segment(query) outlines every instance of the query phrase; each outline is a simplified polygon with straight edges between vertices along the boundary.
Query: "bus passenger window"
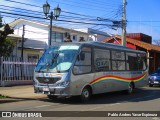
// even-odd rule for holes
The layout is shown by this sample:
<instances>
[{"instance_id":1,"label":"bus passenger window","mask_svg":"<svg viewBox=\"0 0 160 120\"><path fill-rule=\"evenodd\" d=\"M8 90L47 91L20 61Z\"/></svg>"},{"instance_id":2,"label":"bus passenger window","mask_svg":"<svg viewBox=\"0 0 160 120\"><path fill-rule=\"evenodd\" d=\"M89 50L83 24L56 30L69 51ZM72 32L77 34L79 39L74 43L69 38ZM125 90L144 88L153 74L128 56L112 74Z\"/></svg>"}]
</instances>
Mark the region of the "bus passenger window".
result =
<instances>
[{"instance_id":1,"label":"bus passenger window","mask_svg":"<svg viewBox=\"0 0 160 120\"><path fill-rule=\"evenodd\" d=\"M138 63L137 54L135 53L128 53L126 54L127 66L127 70L134 71L138 70Z\"/></svg>"},{"instance_id":2,"label":"bus passenger window","mask_svg":"<svg viewBox=\"0 0 160 120\"><path fill-rule=\"evenodd\" d=\"M86 60L85 59L85 54L86 53L82 52L77 56L77 60L80 61Z\"/></svg>"},{"instance_id":3,"label":"bus passenger window","mask_svg":"<svg viewBox=\"0 0 160 120\"><path fill-rule=\"evenodd\" d=\"M87 47L84 47L84 49L83 47L81 52L77 57L77 59L73 68L73 73L76 74L81 74L90 73L91 71L91 48Z\"/></svg>"},{"instance_id":4,"label":"bus passenger window","mask_svg":"<svg viewBox=\"0 0 160 120\"><path fill-rule=\"evenodd\" d=\"M125 56L124 52L118 51L112 51L112 70L119 70L117 71L121 70L125 70Z\"/></svg>"},{"instance_id":5,"label":"bus passenger window","mask_svg":"<svg viewBox=\"0 0 160 120\"><path fill-rule=\"evenodd\" d=\"M110 51L109 50L99 49L94 49L94 63L95 71L105 71L110 70Z\"/></svg>"},{"instance_id":6,"label":"bus passenger window","mask_svg":"<svg viewBox=\"0 0 160 120\"><path fill-rule=\"evenodd\" d=\"M138 54L138 69L141 70L145 70L147 67L146 54Z\"/></svg>"}]
</instances>

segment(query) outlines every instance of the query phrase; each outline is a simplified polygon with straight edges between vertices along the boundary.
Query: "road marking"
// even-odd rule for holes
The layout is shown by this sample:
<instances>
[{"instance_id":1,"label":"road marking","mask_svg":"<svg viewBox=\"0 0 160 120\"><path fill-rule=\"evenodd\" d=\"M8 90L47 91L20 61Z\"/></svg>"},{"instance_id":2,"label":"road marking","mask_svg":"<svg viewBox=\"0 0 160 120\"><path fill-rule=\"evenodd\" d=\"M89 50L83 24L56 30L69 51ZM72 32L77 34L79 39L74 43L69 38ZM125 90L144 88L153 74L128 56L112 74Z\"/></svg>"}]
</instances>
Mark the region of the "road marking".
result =
<instances>
[{"instance_id":1,"label":"road marking","mask_svg":"<svg viewBox=\"0 0 160 120\"><path fill-rule=\"evenodd\" d=\"M29 107L31 108L20 109L19 111L29 110L39 108L53 106L51 105L41 105L42 106Z\"/></svg>"},{"instance_id":2,"label":"road marking","mask_svg":"<svg viewBox=\"0 0 160 120\"><path fill-rule=\"evenodd\" d=\"M108 105L111 106L122 104L120 103L117 103L113 104Z\"/></svg>"},{"instance_id":3,"label":"road marking","mask_svg":"<svg viewBox=\"0 0 160 120\"><path fill-rule=\"evenodd\" d=\"M118 105L122 103L115 103L113 104L109 104L97 107L91 108L92 109L87 109L87 111L89 111L99 109L110 106ZM80 110L82 111L86 111L86 109L84 110Z\"/></svg>"},{"instance_id":4,"label":"road marking","mask_svg":"<svg viewBox=\"0 0 160 120\"><path fill-rule=\"evenodd\" d=\"M60 104L56 104L52 105L54 104L50 105L44 105L32 107L23 109L18 110L20 111L31 110L41 108L48 107L52 107L50 106L54 107L52 106L56 107L59 106L57 107L63 106L64 107L66 105L62 104L58 103ZM47 109L48 111L50 110L48 109Z\"/></svg>"},{"instance_id":5,"label":"road marking","mask_svg":"<svg viewBox=\"0 0 160 120\"><path fill-rule=\"evenodd\" d=\"M156 117L155 117L151 119L155 120L160 120L160 118Z\"/></svg>"}]
</instances>

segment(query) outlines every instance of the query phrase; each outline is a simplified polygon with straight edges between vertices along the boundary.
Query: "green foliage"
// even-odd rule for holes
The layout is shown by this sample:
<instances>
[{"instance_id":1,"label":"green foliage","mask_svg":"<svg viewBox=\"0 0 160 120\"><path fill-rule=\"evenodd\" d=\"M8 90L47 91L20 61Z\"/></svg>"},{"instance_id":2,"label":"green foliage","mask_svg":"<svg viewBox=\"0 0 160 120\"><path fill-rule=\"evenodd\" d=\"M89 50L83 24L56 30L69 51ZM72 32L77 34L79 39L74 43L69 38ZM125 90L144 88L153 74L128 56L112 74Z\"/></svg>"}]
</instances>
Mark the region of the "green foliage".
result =
<instances>
[{"instance_id":1,"label":"green foliage","mask_svg":"<svg viewBox=\"0 0 160 120\"><path fill-rule=\"evenodd\" d=\"M0 93L0 99L5 98L10 98L8 96L2 95Z\"/></svg>"},{"instance_id":2,"label":"green foliage","mask_svg":"<svg viewBox=\"0 0 160 120\"><path fill-rule=\"evenodd\" d=\"M15 46L14 42L10 39L6 38L1 44L0 42L0 56L2 56L6 57L10 56L10 55L12 52Z\"/></svg>"},{"instance_id":3,"label":"green foliage","mask_svg":"<svg viewBox=\"0 0 160 120\"><path fill-rule=\"evenodd\" d=\"M11 54L13 50L15 45L13 41L7 38L6 38L8 34L13 34L14 30L13 32L13 29L10 28L8 24L6 24L4 28L4 31L0 31L0 57L3 56L7 57Z\"/></svg>"}]
</instances>

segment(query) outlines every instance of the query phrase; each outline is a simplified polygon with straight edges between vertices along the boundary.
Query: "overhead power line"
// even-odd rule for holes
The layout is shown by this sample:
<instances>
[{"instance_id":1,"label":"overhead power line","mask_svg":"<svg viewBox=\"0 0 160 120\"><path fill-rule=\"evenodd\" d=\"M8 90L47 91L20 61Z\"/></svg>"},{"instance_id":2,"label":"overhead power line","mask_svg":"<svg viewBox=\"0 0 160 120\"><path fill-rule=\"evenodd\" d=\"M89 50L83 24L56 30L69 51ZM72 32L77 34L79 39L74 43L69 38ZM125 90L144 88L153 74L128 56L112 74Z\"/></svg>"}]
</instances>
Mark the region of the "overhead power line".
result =
<instances>
[{"instance_id":1,"label":"overhead power line","mask_svg":"<svg viewBox=\"0 0 160 120\"><path fill-rule=\"evenodd\" d=\"M75 21L67 20L63 20L58 19L58 20L55 21L59 21L65 22L76 23L87 24L94 25L101 25L108 26L112 26L114 25L106 24L99 24L95 23L83 22ZM0 11L2 13L13 15L21 16L25 17L34 18L41 19L45 19L47 18L33 16L21 14L13 13L8 12Z\"/></svg>"},{"instance_id":2,"label":"overhead power line","mask_svg":"<svg viewBox=\"0 0 160 120\"><path fill-rule=\"evenodd\" d=\"M42 8L42 6L39 6L31 4L20 2L12 0L3 0L6 1L16 3L26 5L34 7L37 7Z\"/></svg>"},{"instance_id":3,"label":"overhead power line","mask_svg":"<svg viewBox=\"0 0 160 120\"><path fill-rule=\"evenodd\" d=\"M25 9L14 7L9 6L5 5L0 5L0 7L5 7L6 11L7 9L6 8L16 9L20 10L33 12L37 13L41 13L45 14L42 12L33 10Z\"/></svg>"},{"instance_id":4,"label":"overhead power line","mask_svg":"<svg viewBox=\"0 0 160 120\"><path fill-rule=\"evenodd\" d=\"M3 13L13 15L21 16L33 18L44 19L45 19L45 18L33 16L21 14L16 13L12 13L8 12L0 11L0 13Z\"/></svg>"},{"instance_id":5,"label":"overhead power line","mask_svg":"<svg viewBox=\"0 0 160 120\"><path fill-rule=\"evenodd\" d=\"M97 26L102 28L102 26L109 27L115 27L115 25L113 23L114 20L110 18L118 18L119 12L115 13L114 7L113 7L114 9L110 9L113 11L108 11L108 13L104 16L111 16L109 17L108 17L110 21L98 21L96 18L100 16L95 16L82 14L66 11L62 10L61 17L60 15L59 19L54 21L55 23L62 24L68 24L75 25L79 24L86 25L92 25ZM42 20L46 20L46 18L43 18L43 12L39 11L30 10L23 8L12 7L10 6L4 5L0 5L0 9L3 10L3 15L5 15L9 17L19 16L24 18L26 19L30 19L30 18L34 19L38 21ZM14 0L3 0L5 1L19 4L28 6L40 8L42 11L42 6L41 6L34 4L27 3L21 2ZM106 5L106 6L110 4L111 7L111 5L112 4L104 2L107 3L102 5ZM4 7L7 8L9 9L4 11ZM90 6L96 6L99 4L93 5L93 4ZM72 3L78 3L76 1ZM83 3L84 3L84 1L80 1ZM108 18L104 18L102 19L106 19ZM66 1L62 2L65 3L65 2ZM94 1L93 1L94 3L96 2ZM102 3L101 1L100 5ZM77 5L77 6L81 7L78 5ZM100 8L98 7L97 7L98 9ZM12 13L11 11L12 8Z\"/></svg>"},{"instance_id":6,"label":"overhead power line","mask_svg":"<svg viewBox=\"0 0 160 120\"><path fill-rule=\"evenodd\" d=\"M40 16L43 14L37 13L26 11L20 11L15 9L15 10L8 9L6 10L5 8L1 8L1 5L0 8L1 10L5 10L6 12L19 13L30 14Z\"/></svg>"},{"instance_id":7,"label":"overhead power line","mask_svg":"<svg viewBox=\"0 0 160 120\"><path fill-rule=\"evenodd\" d=\"M87 17L89 21L92 17L93 18L96 19L97 17L96 16L92 16L80 14L71 12L63 11L61 12L63 12L61 16L60 17L62 16L68 18L74 18L75 19L76 18L80 20L80 19L85 20L83 19L87 20ZM37 15L41 15L44 13L42 12L36 11L25 9L14 7L12 7L4 5L0 5L0 7L1 9L9 11L10 8L11 9L16 9L11 11L13 11L23 13L24 12L31 13ZM72 14L73 15L77 15L75 16L71 16L63 15L63 13ZM8 8L9 8L9 9L5 9Z\"/></svg>"},{"instance_id":8,"label":"overhead power line","mask_svg":"<svg viewBox=\"0 0 160 120\"><path fill-rule=\"evenodd\" d=\"M77 3L72 1L72 2L67 1L67 2L64 1L62 2L54 0L54 2L58 3L59 5L59 3L62 4L74 7L79 7L85 9L94 10L98 11L96 10L108 10L106 9L107 5L104 7L100 6L102 7L95 6L95 5L88 4L90 5L84 6L87 4L79 4L81 3L77 4L71 4L73 3ZM113 10L114 7L110 5L108 7L112 8ZM91 6L92 6L92 7L91 8Z\"/></svg>"},{"instance_id":9,"label":"overhead power line","mask_svg":"<svg viewBox=\"0 0 160 120\"><path fill-rule=\"evenodd\" d=\"M42 8L42 6L34 5L35 4L30 4L22 2L20 2L13 0L3 0L6 1L16 3L24 5L26 5L34 7ZM90 15L77 14L77 13L70 12L64 11L63 10L61 11L67 13L71 14L84 16L91 17ZM63 1L62 5L64 3ZM92 8L87 8L90 9ZM59 1L58 3L60 3ZM94 17L96 17L95 15ZM51 5L51 7L52 7L52 6ZM113 8L114 8L114 7L113 6ZM110 12L109 11L109 13L110 13ZM93 16L92 15L92 17L93 17Z\"/></svg>"}]
</instances>

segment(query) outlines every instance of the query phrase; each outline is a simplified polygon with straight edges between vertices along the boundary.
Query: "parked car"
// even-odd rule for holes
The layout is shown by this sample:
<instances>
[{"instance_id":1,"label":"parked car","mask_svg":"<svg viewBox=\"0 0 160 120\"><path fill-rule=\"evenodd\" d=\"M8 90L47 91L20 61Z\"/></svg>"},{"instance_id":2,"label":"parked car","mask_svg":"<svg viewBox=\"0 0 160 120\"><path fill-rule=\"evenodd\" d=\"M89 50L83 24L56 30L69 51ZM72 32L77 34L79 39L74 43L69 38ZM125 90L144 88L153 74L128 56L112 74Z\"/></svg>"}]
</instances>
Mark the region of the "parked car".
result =
<instances>
[{"instance_id":1,"label":"parked car","mask_svg":"<svg viewBox=\"0 0 160 120\"><path fill-rule=\"evenodd\" d=\"M149 87L152 87L154 85L160 85L160 68L158 68L155 73L154 73L150 75L148 80L149 84Z\"/></svg>"}]
</instances>

